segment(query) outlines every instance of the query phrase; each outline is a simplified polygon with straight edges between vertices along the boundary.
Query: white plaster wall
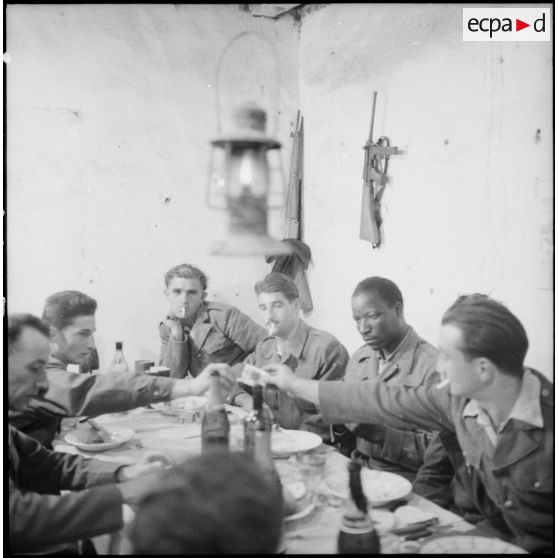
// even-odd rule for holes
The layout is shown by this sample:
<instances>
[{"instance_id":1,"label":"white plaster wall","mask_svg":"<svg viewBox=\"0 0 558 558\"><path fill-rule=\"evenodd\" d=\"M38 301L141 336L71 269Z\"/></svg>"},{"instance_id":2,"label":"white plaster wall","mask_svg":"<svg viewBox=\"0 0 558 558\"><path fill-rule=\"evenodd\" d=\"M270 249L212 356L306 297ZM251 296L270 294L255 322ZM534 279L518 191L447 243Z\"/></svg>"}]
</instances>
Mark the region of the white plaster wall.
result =
<instances>
[{"instance_id":1,"label":"white plaster wall","mask_svg":"<svg viewBox=\"0 0 558 558\"><path fill-rule=\"evenodd\" d=\"M269 128L285 145L286 164L290 150L290 131L298 106L298 57L297 27L291 17L278 22L250 16L233 5L44 5L8 5L6 21L6 42L11 61L7 66L7 287L9 312L29 311L40 315L45 297L61 289L79 289L98 299L97 339L102 365L107 365L114 353L114 341L122 339L129 364L140 358L155 358L159 346L157 323L166 311L162 276L171 266L186 261L199 265L210 275L209 299L233 302L258 319L253 283L271 269L262 258L234 261L208 255L211 245L226 234L225 214L205 207L205 193L210 139L216 135L215 73L218 59L228 41L242 31L257 31L260 38L251 35L235 43L228 51L219 82L223 100L222 119L234 102L253 98L268 110ZM281 237L283 224L276 211L271 229Z\"/></svg>"},{"instance_id":2,"label":"white plaster wall","mask_svg":"<svg viewBox=\"0 0 558 558\"><path fill-rule=\"evenodd\" d=\"M531 343L526 363L553 377L553 314L552 263L542 244L551 240L553 180L552 167L552 43L467 43L462 41L462 5L440 4L331 4L308 13L302 20L300 48L300 91L306 131L305 160L307 240L313 250L315 265L309 277L316 306L312 319L343 339L351 352L362 343L351 319L350 296L359 279L376 274L394 279L404 294L407 321L423 336L436 345L441 315L459 293L485 292L504 302L523 322ZM378 92L374 138L385 135L405 153L390 158L390 181L383 198L385 245L375 250L359 237L360 205L362 183L363 147L368 135L373 91Z\"/></svg>"}]
</instances>

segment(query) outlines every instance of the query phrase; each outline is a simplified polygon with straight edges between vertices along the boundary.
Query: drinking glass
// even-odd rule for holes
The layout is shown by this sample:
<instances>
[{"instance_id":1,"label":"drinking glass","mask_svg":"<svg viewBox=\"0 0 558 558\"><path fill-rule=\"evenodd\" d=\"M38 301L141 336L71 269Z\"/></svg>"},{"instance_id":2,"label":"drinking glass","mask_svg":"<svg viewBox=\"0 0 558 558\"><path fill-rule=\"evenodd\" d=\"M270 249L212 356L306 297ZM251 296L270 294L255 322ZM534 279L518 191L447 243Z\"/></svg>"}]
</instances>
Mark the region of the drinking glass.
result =
<instances>
[{"instance_id":1,"label":"drinking glass","mask_svg":"<svg viewBox=\"0 0 558 558\"><path fill-rule=\"evenodd\" d=\"M321 505L327 503L327 498L322 492L321 487L324 476L327 453L319 449L297 454L296 459L298 468L303 478L307 488L311 494L316 504Z\"/></svg>"}]
</instances>

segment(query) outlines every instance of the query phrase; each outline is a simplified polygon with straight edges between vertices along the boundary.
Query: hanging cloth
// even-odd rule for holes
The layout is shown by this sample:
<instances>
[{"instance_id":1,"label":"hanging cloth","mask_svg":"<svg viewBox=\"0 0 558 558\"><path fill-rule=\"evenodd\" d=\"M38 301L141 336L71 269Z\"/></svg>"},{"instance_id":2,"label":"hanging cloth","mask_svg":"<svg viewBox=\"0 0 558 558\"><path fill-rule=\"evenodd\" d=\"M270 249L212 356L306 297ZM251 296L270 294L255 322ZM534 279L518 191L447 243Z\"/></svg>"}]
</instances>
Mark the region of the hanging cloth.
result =
<instances>
[{"instance_id":1,"label":"hanging cloth","mask_svg":"<svg viewBox=\"0 0 558 558\"><path fill-rule=\"evenodd\" d=\"M291 251L289 255L272 255L266 256L266 263L274 263L271 271L281 273L292 278L298 289L302 309L305 316L309 314L313 309L313 304L307 281L305 272L311 260L311 251L309 246L300 240L291 238L279 241L288 245Z\"/></svg>"}]
</instances>

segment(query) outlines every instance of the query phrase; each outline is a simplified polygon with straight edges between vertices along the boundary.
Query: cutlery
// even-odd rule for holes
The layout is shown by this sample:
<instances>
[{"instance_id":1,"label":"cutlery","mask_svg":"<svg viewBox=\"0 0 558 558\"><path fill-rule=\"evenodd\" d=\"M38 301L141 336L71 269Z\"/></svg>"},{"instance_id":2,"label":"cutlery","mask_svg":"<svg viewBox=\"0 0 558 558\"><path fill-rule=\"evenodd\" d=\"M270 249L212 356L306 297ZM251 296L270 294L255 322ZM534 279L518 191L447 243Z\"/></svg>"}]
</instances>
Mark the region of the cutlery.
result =
<instances>
[{"instance_id":1,"label":"cutlery","mask_svg":"<svg viewBox=\"0 0 558 558\"><path fill-rule=\"evenodd\" d=\"M103 439L103 441L110 441L110 440L112 436L110 432L101 426L93 419L88 418L86 421L93 429L102 435Z\"/></svg>"}]
</instances>

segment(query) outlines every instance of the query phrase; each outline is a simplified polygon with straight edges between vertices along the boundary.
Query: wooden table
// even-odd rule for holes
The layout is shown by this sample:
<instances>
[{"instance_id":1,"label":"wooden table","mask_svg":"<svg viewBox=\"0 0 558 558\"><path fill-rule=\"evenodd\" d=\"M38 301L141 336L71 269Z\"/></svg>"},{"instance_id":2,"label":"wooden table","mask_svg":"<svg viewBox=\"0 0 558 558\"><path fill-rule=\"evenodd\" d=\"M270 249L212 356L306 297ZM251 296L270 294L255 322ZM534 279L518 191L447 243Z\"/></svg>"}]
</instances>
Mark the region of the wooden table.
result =
<instances>
[{"instance_id":1,"label":"wooden table","mask_svg":"<svg viewBox=\"0 0 558 558\"><path fill-rule=\"evenodd\" d=\"M156 410L141 408L127 413L104 415L98 418L98 422L103 425L125 426L133 429L136 433L133 439L119 447L100 453L83 452L61 439L55 440L54 446L56 450L93 457L103 460L133 463L147 450L163 450L176 461L200 454L201 449L200 426L199 422L180 424L175 417L164 416ZM336 554L337 535L343 512L342 501L338 498L327 498L323 505L318 506L306 516L285 525L284 547L287 554ZM407 499L407 503L427 512L431 512L439 518L440 534L446 531L465 533L475 528L456 515L415 494L411 494ZM126 539L118 535L106 536L93 539L100 555L113 553L130 554L130 547ZM402 546L404 542L402 538L388 531L380 531L382 553L399 553L416 551L417 547ZM326 475L347 469L348 459L327 445L330 450L327 455L326 468ZM280 474L285 465L283 460L277 460L278 470ZM382 514L387 515L384 507ZM233 425L232 429L241 427Z\"/></svg>"}]
</instances>

